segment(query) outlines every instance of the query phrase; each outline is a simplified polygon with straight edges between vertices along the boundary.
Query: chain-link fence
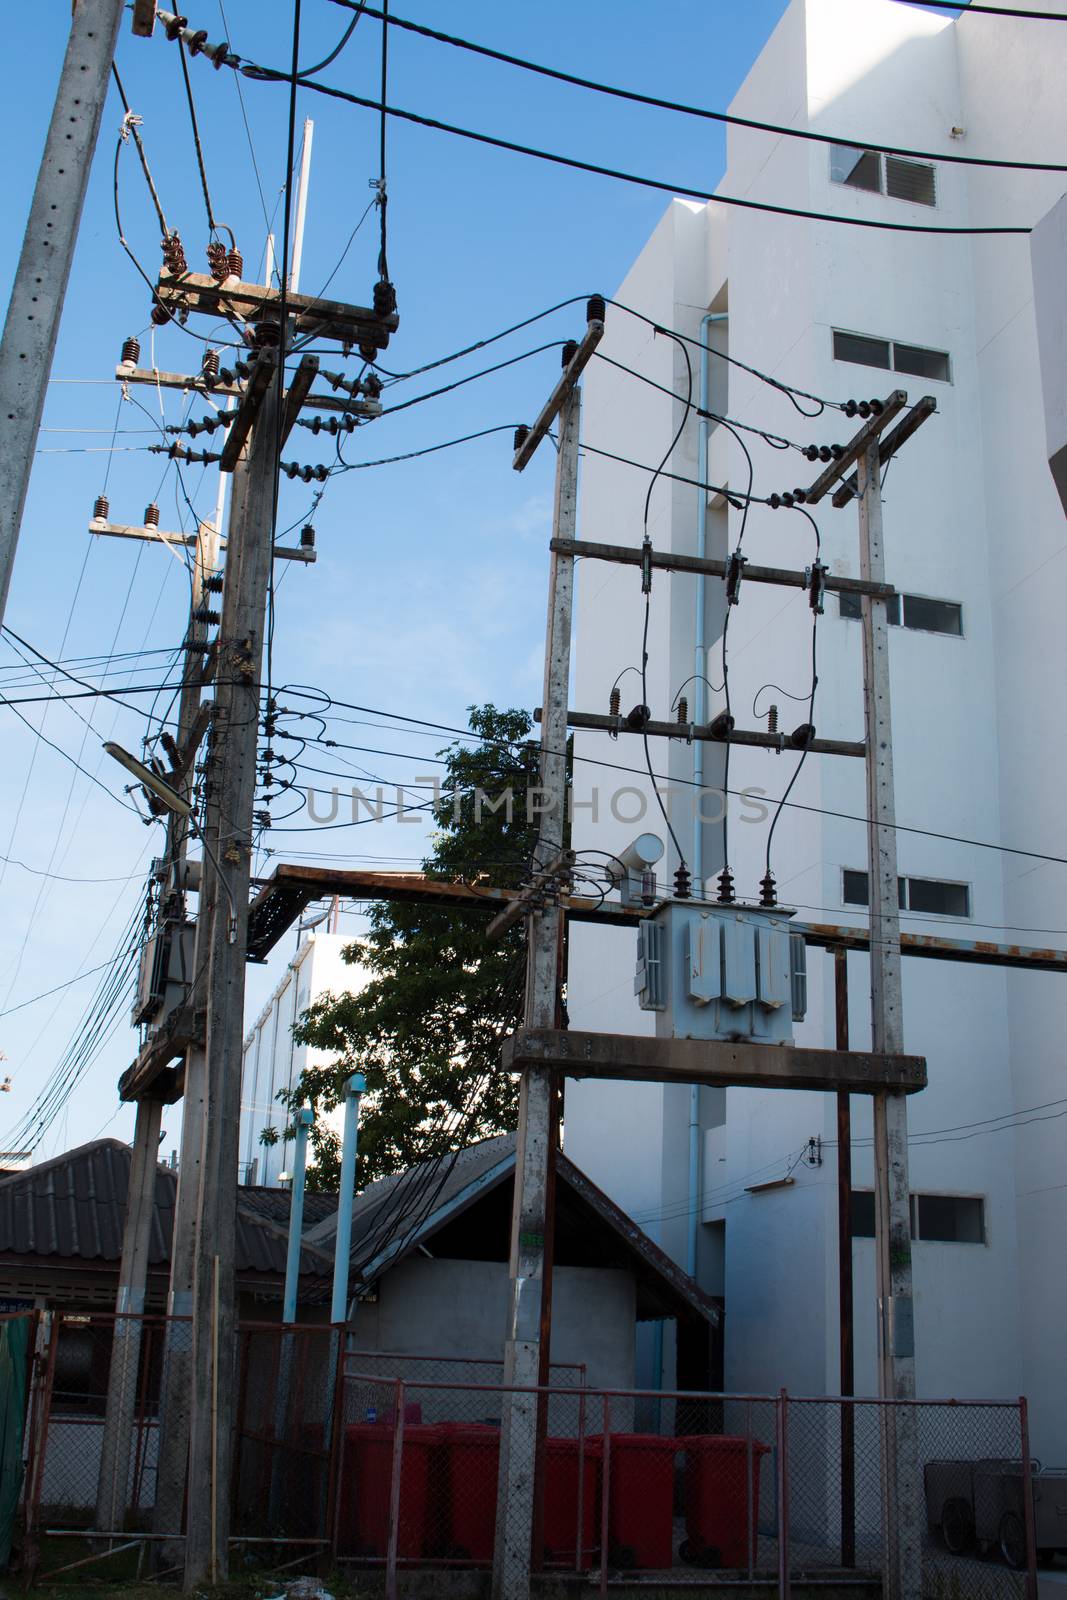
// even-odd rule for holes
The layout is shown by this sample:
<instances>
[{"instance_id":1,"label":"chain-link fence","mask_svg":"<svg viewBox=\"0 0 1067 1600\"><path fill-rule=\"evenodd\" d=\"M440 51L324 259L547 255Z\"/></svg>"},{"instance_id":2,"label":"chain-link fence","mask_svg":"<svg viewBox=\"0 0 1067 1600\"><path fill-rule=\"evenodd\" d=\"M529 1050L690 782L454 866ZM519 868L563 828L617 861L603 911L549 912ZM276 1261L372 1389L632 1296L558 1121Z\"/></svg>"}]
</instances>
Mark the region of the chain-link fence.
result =
<instances>
[{"instance_id":1,"label":"chain-link fence","mask_svg":"<svg viewBox=\"0 0 1067 1600\"><path fill-rule=\"evenodd\" d=\"M257 1324L238 1331L234 1383L233 1543L277 1564L303 1552L374 1571L392 1600L408 1573L448 1569L450 1584L481 1584L498 1550L547 1577L579 1579L604 1593L621 1582L676 1587L758 1584L786 1599L844 1585L856 1596L901 1593L927 1600L1035 1600L1038 1526L1061 1487L1041 1476L1032 1495L1024 1404L874 1401L588 1389L582 1367L558 1367L544 1389L507 1387L496 1361L342 1350L343 1329ZM31 1575L109 1556L108 1575L123 1576L151 1550L181 1564L191 1329L183 1319L56 1313L28 1320L12 1371L3 1482L22 1498L14 1535ZM501 1478L513 1483L505 1526L497 1525ZM115 1429L116 1394L126 1421Z\"/></svg>"},{"instance_id":2,"label":"chain-link fence","mask_svg":"<svg viewBox=\"0 0 1067 1600\"><path fill-rule=\"evenodd\" d=\"M1025 1409L1018 1403L895 1403L767 1396L510 1389L500 1384L389 1381L346 1369L343 1394L344 1443L336 1502L335 1549L342 1562L386 1567L390 1595L405 1568L489 1568L499 1541L521 1548L533 1518L532 1564L536 1571L581 1574L604 1592L621 1582L650 1582L664 1588L769 1581L781 1597L847 1584L855 1595L883 1595L894 1570L919 1600L1034 1600L1034 1535L1026 1495ZM530 1453L518 1461L512 1525L497 1528L502 1451L523 1448ZM655 1431L635 1432L635 1416L655 1418Z\"/></svg>"}]
</instances>

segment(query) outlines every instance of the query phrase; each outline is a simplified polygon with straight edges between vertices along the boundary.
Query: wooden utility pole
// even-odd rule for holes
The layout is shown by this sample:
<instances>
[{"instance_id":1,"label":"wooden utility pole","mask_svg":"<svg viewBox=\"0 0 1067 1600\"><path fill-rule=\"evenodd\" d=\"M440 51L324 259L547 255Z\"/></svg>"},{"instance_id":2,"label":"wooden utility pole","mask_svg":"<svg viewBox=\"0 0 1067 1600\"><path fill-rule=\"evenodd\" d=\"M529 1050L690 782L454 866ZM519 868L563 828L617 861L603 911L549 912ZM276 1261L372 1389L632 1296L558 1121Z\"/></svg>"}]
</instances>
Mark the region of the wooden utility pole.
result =
<instances>
[{"instance_id":1,"label":"wooden utility pole","mask_svg":"<svg viewBox=\"0 0 1067 1600\"><path fill-rule=\"evenodd\" d=\"M69 39L0 344L0 414L3 418L4 448L0 456L0 623L3 617L63 306L125 0L78 0L74 7Z\"/></svg>"},{"instance_id":2,"label":"wooden utility pole","mask_svg":"<svg viewBox=\"0 0 1067 1600\"><path fill-rule=\"evenodd\" d=\"M901 962L889 661L889 631L886 602L867 593L862 600L863 662L866 744L872 1050L877 1054L903 1054ZM879 1394L884 1400L908 1402L916 1397L906 1096L883 1090L873 1101L878 1317ZM887 1600L911 1600L921 1592L921 1551L920 1484L915 1413L911 1406L887 1407L883 1415ZM872 582L885 582L879 439L871 437L857 463L861 577Z\"/></svg>"},{"instance_id":3,"label":"wooden utility pole","mask_svg":"<svg viewBox=\"0 0 1067 1600\"><path fill-rule=\"evenodd\" d=\"M509 1271L509 1297L504 1352L504 1384L515 1388L535 1390L542 1377L548 1331L542 1313L551 1291L545 1282L546 1232L551 1216L553 1113L557 1073L550 1065L524 1067L521 1078ZM551 557L541 738L540 805L537 864L543 868L564 849L567 795L566 754L574 556L554 549ZM538 1404L536 1392L504 1395L493 1585L494 1600L525 1600L529 1593L536 1477ZM581 402L577 379L603 334L603 305L592 307L587 334L581 345L564 347L564 374L534 426L518 444L514 465L521 470L557 415L559 427L553 518L553 539L575 539ZM527 1027L556 1028L563 926L557 907L550 903L529 913L527 920L528 958L524 1021Z\"/></svg>"}]
</instances>

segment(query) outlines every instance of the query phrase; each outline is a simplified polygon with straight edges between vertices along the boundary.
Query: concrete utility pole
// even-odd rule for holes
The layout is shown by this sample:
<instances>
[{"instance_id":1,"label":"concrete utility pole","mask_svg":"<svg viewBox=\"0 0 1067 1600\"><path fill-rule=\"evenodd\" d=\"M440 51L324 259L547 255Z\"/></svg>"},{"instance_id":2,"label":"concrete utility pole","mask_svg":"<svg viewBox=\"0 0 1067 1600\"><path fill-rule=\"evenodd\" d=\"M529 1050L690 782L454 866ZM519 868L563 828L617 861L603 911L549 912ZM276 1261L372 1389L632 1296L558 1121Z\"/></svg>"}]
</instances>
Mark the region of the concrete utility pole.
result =
<instances>
[{"instance_id":1,"label":"concrete utility pole","mask_svg":"<svg viewBox=\"0 0 1067 1600\"><path fill-rule=\"evenodd\" d=\"M200 916L209 925L206 1041L209 1113L204 1120L194 1270L185 1590L224 1578L228 1569L236 1312L235 1249L244 1001L251 838L256 786L265 608L273 554L271 538L281 430L277 383L269 382L252 435L245 499L229 544L221 623L215 707L215 741L209 777L218 811L215 847L220 869L213 875L209 895L201 897Z\"/></svg>"},{"instance_id":2,"label":"concrete utility pole","mask_svg":"<svg viewBox=\"0 0 1067 1600\"><path fill-rule=\"evenodd\" d=\"M866 743L872 1050L877 1054L903 1054L901 961L889 665L887 603L868 594L861 599ZM879 1356L879 1393L883 1399L909 1401L916 1397L906 1096L882 1090L873 1100ZM886 1527L896 1535L887 1540L888 1600L910 1600L921 1592L921 1533L916 1419L912 1407L888 1408L884 1414ZM869 582L885 583L879 439L872 438L857 462L861 578Z\"/></svg>"},{"instance_id":3,"label":"concrete utility pole","mask_svg":"<svg viewBox=\"0 0 1067 1600\"><path fill-rule=\"evenodd\" d=\"M121 1531L126 1510L131 1447L142 1332L140 1317L144 1309L149 1244L155 1208L155 1189L162 1100L147 1095L137 1102L133 1155L127 1199L123 1250L98 1486L96 1524L101 1531ZM201 523L197 535L191 585L191 600L176 742L183 770L174 785L185 799L192 800L196 752L206 727L201 709L203 656L208 629L200 614L210 595L207 583L217 567L219 540L217 527ZM168 820L161 904L182 908L177 918L168 912L181 937L185 900L184 877L188 838L188 823L172 813ZM154 542L156 534L146 526L141 537ZM181 1500L174 1513L180 1523Z\"/></svg>"},{"instance_id":4,"label":"concrete utility pole","mask_svg":"<svg viewBox=\"0 0 1067 1600\"><path fill-rule=\"evenodd\" d=\"M0 345L0 416L3 420L4 448L0 456L0 623L4 613L59 326L125 0L76 0L68 43Z\"/></svg>"},{"instance_id":5,"label":"concrete utility pole","mask_svg":"<svg viewBox=\"0 0 1067 1600\"><path fill-rule=\"evenodd\" d=\"M527 1065L521 1077L504 1358L504 1385L536 1389L543 1373L543 1303L548 1293L545 1282L546 1232L550 1217L555 1068ZM562 853L566 822L566 765L574 555L553 550L549 594L541 742L541 802L537 862L542 868ZM504 1396L493 1586L494 1600L524 1600L529 1595L537 1451L537 1394L529 1393ZM554 540L575 539L581 401L577 378L603 333L603 305L591 308L589 330L581 345L564 347L565 374L534 427L518 443L515 464L521 468L558 414L559 432L553 516ZM527 1027L556 1028L563 927L557 908L551 904L528 915L528 962L524 1021Z\"/></svg>"}]
</instances>

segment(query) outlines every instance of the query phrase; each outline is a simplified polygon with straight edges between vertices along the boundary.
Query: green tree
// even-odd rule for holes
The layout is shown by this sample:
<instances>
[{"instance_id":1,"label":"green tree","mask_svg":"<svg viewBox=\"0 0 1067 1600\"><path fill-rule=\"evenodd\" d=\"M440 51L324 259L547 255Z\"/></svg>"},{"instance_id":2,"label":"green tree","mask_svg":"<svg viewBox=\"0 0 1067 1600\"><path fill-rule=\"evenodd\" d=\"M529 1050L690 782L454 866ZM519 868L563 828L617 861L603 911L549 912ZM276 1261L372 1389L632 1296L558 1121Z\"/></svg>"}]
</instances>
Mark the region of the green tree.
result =
<instances>
[{"instance_id":1,"label":"green tree","mask_svg":"<svg viewBox=\"0 0 1067 1600\"><path fill-rule=\"evenodd\" d=\"M517 1105L516 1081L500 1069L500 1043L521 1017L525 974L525 934L521 923L496 942L486 941L484 929L500 904L487 898L486 903L451 907L378 901L369 913L370 933L344 950L345 959L370 971L370 980L360 992L323 996L306 1012L295 1030L296 1039L332 1055L330 1064L306 1070L284 1099L290 1113L308 1103L319 1113L340 1104L346 1078L356 1070L366 1073L367 1089L360 1111L358 1187L464 1143L514 1128ZM441 793L431 808L437 827L423 870L435 878L514 887L524 879L536 842L536 822L527 818L527 791L537 786L538 746L528 740L532 719L522 710L498 710L490 704L470 708L470 725L480 741L474 746L445 748ZM318 1119L311 1135L316 1165L309 1169L308 1184L324 1190L337 1187L340 1154L336 1137Z\"/></svg>"}]
</instances>

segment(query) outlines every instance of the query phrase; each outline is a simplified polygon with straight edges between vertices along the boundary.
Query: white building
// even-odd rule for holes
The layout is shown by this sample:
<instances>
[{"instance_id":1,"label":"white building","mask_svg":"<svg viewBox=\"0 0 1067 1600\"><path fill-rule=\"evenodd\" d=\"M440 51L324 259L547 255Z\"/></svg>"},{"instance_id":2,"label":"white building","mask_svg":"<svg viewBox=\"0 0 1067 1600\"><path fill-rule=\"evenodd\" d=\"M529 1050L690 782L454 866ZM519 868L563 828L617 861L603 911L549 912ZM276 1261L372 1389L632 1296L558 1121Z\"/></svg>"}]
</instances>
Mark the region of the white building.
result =
<instances>
[{"instance_id":1,"label":"white building","mask_svg":"<svg viewBox=\"0 0 1067 1600\"><path fill-rule=\"evenodd\" d=\"M1064 518L1047 462L1027 238L885 232L710 204L673 203L626 277L617 300L697 340L706 314L710 344L762 372L824 398L934 394L939 412L908 443L883 485L888 578L907 597L890 641L903 930L1038 945L1067 945L1064 867L1033 856L958 843L942 835L1062 856L1063 742L1055 703L1063 673ZM1067 1458L1067 1390L1062 1373L1067 1205L1062 1057L1067 991L1063 977L904 959L905 1048L928 1058L929 1088L910 1102L918 1386L924 1396L1031 1396L1035 1450L1046 1459ZM731 107L745 117L923 151L1048 160L1066 148L1067 28L976 13L956 19L885 0L793 0ZM835 1392L838 1381L835 1105L831 1095L736 1090L700 1092L695 1250L701 1286L725 1296L725 1383L730 1389ZM1033 225L1060 197L1060 176L887 158L731 127L723 195L843 216L941 226ZM676 1085L569 1083L566 1151L680 1262L690 1246L690 1091ZM771 857L781 899L805 919L844 923L863 916L866 805L862 761L809 756L779 823ZM813 621L806 593L746 583L728 624L731 702L739 727L758 726L773 701L787 730L807 720ZM617 674L640 665L644 608L638 568L585 562L579 572L573 706L604 713ZM641 739L577 735L575 845L618 851L643 827L666 831L649 796ZM684 417L679 402L597 360L585 376L584 442L654 466ZM569 1010L572 1028L652 1032L632 995L634 936L578 924L571 935ZM712 357L709 408L805 445L844 441L860 426L835 410L805 418L782 391ZM863 739L860 627L831 597L818 624L818 686L813 720L823 738ZM646 701L662 719L694 669L695 580L657 571L652 588ZM578 530L585 539L640 545L647 474L586 454ZM610 305L602 352L683 397L688 377L680 345ZM750 561L801 569L815 557L813 528L797 511L753 506L743 540ZM696 551L699 491L663 478L653 490L648 527L658 549ZM733 800L728 851L740 898L756 899L767 846L767 814ZM876 1393L873 1245L856 1242L856 1391ZM820 469L747 433L758 496L810 483ZM782 795L797 755L733 749L728 788ZM856 509L817 508L823 556L834 573L859 576ZM834 1044L833 962L812 949L804 1043ZM652 740L653 767L677 783L675 827L692 862L692 824L684 812L695 747ZM711 424L706 481L747 491L749 474L737 439ZM708 713L722 709L723 585L707 582ZM737 546L744 514L715 494L707 502L707 554L721 558ZM853 1098L854 1184L871 1189L870 1105ZM850 959L852 1047L869 1041L866 956ZM669 469L697 478L698 422L691 412ZM702 828L703 873L712 885L722 863L722 824ZM705 744L706 785L722 784L722 746ZM639 675L621 679L623 712L642 700ZM691 346L693 400L699 399L699 352ZM802 1159L809 1140L821 1141L821 1165ZM792 1184L753 1193L752 1186L789 1175ZM581 806L599 787L599 820Z\"/></svg>"},{"instance_id":2,"label":"white building","mask_svg":"<svg viewBox=\"0 0 1067 1600\"><path fill-rule=\"evenodd\" d=\"M265 1129L274 1128L280 1135L288 1120L288 1112L278 1099L279 1092L292 1089L305 1067L315 1067L333 1060L332 1054L295 1042L292 1030L305 1011L325 993L359 992L368 980L364 968L344 962L342 951L353 942L351 935L315 930L300 943L280 982L244 1040L240 1136L239 1173L241 1182L276 1187L280 1174L287 1171L291 1146L283 1140L265 1146L259 1138ZM340 1133L344 1107L326 1115Z\"/></svg>"}]
</instances>

